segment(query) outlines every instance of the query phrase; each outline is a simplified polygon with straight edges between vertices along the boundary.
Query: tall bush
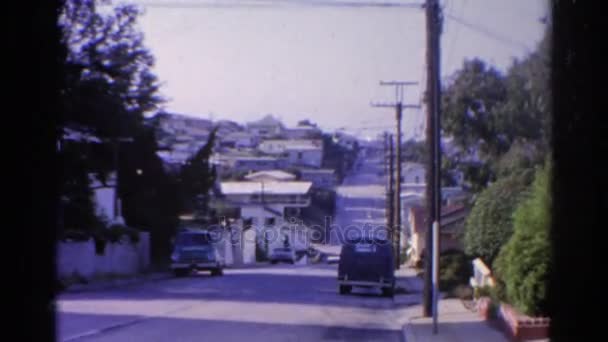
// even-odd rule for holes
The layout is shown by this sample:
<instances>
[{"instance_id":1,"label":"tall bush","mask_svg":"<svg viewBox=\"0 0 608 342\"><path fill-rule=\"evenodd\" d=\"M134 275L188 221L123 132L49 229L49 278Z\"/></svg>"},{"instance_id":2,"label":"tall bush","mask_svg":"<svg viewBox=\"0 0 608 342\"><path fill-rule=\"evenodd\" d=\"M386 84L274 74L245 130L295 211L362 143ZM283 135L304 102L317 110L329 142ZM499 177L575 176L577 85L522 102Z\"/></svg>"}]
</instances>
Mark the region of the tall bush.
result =
<instances>
[{"instance_id":1,"label":"tall bush","mask_svg":"<svg viewBox=\"0 0 608 342\"><path fill-rule=\"evenodd\" d=\"M472 256L479 257L487 264L492 264L500 249L508 240L511 236L513 223L512 216L517 205L524 195L533 177L533 172L529 170L522 170L500 179L481 192L470 213L465 224L464 242L466 253Z\"/></svg>"},{"instance_id":2,"label":"tall bush","mask_svg":"<svg viewBox=\"0 0 608 342\"><path fill-rule=\"evenodd\" d=\"M501 251L495 263L494 267L497 275L504 284L506 297L508 301L524 313L531 315L541 315L546 314L546 284L551 261L551 248L549 236L551 201L549 184L551 171L549 163L543 168L537 171L530 196L524 201L519 204L513 216L514 230L513 235Z\"/></svg>"}]
</instances>

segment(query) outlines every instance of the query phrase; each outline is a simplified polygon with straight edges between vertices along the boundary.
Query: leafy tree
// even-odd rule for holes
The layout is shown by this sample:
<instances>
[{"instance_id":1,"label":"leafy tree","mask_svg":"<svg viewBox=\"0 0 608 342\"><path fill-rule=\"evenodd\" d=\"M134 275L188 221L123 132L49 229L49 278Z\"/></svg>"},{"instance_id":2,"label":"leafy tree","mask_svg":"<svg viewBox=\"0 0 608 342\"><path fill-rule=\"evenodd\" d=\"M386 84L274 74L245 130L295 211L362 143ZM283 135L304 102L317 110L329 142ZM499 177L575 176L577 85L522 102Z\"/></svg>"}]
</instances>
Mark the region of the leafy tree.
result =
<instances>
[{"instance_id":1,"label":"leafy tree","mask_svg":"<svg viewBox=\"0 0 608 342\"><path fill-rule=\"evenodd\" d=\"M549 163L544 168L537 171L530 196L517 206L513 216L514 232L508 243L502 249L495 263L494 263L497 276L504 285L508 301L527 314L532 315L547 314L546 287L549 269L551 265L551 248L549 235L551 211L550 183L551 167Z\"/></svg>"},{"instance_id":2,"label":"leafy tree","mask_svg":"<svg viewBox=\"0 0 608 342\"><path fill-rule=\"evenodd\" d=\"M502 130L497 126L497 122L493 112L507 99L507 90L504 75L495 69L486 65L482 60L475 59L464 61L463 69L457 72L454 79L442 93L443 130L448 134L454 137L456 144L463 147L476 147L485 155L496 155L506 150L506 141L498 135Z\"/></svg>"},{"instance_id":3,"label":"leafy tree","mask_svg":"<svg viewBox=\"0 0 608 342\"><path fill-rule=\"evenodd\" d=\"M157 146L152 129L144 124L145 115L155 112L164 101L158 93L159 84L151 69L154 59L143 43L143 35L137 30L136 21L140 11L135 6L122 4L112 8L104 15L100 10L99 5L109 5L110 1L94 0L67 0L59 22L63 30L63 44L67 47L65 85L62 92L63 114L59 123L61 127L73 125L91 130L103 143L89 146L78 154L65 155L64 162L67 168L79 158L86 158L82 163L82 173L95 172L104 179L105 174L118 166L119 182L118 191L122 199L123 215L128 225L149 230L151 234L153 258L166 253L169 236L176 224L178 208L177 183L164 172L161 161L156 154ZM134 142L114 145L116 137L132 137ZM71 184L80 177L66 173L62 184ZM64 220L77 219L85 226L90 224L68 211ZM88 182L83 181L78 184L80 194L88 191ZM75 196L63 190L68 200L68 206L76 200ZM119 158L117 166L113 160L118 147Z\"/></svg>"},{"instance_id":4,"label":"leafy tree","mask_svg":"<svg viewBox=\"0 0 608 342\"><path fill-rule=\"evenodd\" d=\"M101 219L96 216L92 197L93 193L89 185L89 178L86 154L82 152L86 151L86 145L75 142L62 143L62 150L58 153L60 163L63 167L62 171L62 176L65 181L61 183L60 194L61 192L59 216L61 217L59 237L66 237L66 235L75 232L81 232L90 236L105 224Z\"/></svg>"},{"instance_id":5,"label":"leafy tree","mask_svg":"<svg viewBox=\"0 0 608 342\"><path fill-rule=\"evenodd\" d=\"M512 214L519 202L523 198L534 174L529 170L523 170L507 177L501 178L480 193L465 223L464 243L467 254L482 258L486 264L492 264L500 249L512 235Z\"/></svg>"},{"instance_id":6,"label":"leafy tree","mask_svg":"<svg viewBox=\"0 0 608 342\"><path fill-rule=\"evenodd\" d=\"M545 154L549 152L550 132L550 89L549 82L550 68L549 57L550 31L548 30L535 51L521 61L516 60L505 75L477 59L465 61L462 70L458 71L444 89L442 95L443 133L454 138L454 142L461 149L460 153L447 157L452 165L456 165L463 173L472 190L476 192L486 187L489 182L495 181L501 171L496 161L509 151L515 142ZM537 164L542 161L532 157L531 162Z\"/></svg>"},{"instance_id":7,"label":"leafy tree","mask_svg":"<svg viewBox=\"0 0 608 342\"><path fill-rule=\"evenodd\" d=\"M170 251L170 239L174 234L178 223L179 201L178 185L176 180L165 172L162 161L156 154L157 148L153 129L146 127L141 127L135 136L133 142L122 146L120 150L119 191L122 202L123 213L126 223L131 226L150 232L151 236L151 252L153 260L158 261L169 255Z\"/></svg>"},{"instance_id":8,"label":"leafy tree","mask_svg":"<svg viewBox=\"0 0 608 342\"><path fill-rule=\"evenodd\" d=\"M203 215L207 215L208 194L214 183L216 178L216 172L214 167L209 164L209 158L212 154L218 128L214 128L211 133L206 144L193 156L186 161L186 165L181 170L179 180L180 183L181 209L188 212L196 212Z\"/></svg>"}]
</instances>

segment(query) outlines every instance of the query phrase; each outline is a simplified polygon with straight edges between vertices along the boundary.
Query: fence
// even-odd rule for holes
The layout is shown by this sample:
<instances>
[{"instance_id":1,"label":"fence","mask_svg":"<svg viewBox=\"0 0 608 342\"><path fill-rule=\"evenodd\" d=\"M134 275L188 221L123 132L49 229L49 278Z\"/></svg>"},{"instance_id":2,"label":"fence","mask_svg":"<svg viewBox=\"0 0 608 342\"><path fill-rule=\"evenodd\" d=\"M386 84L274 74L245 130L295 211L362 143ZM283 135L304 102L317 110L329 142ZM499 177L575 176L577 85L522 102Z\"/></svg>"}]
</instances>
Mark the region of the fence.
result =
<instances>
[{"instance_id":1,"label":"fence","mask_svg":"<svg viewBox=\"0 0 608 342\"><path fill-rule=\"evenodd\" d=\"M150 237L148 232L141 232L139 240L135 245L128 241L116 243L107 243L104 250L103 254L97 254L95 248L95 244L93 239L83 242L59 242L57 246L56 265L57 263L57 274L59 278L68 278L76 274L87 279L90 279L113 275L122 275L126 276L133 275L147 271L150 265Z\"/></svg>"}]
</instances>

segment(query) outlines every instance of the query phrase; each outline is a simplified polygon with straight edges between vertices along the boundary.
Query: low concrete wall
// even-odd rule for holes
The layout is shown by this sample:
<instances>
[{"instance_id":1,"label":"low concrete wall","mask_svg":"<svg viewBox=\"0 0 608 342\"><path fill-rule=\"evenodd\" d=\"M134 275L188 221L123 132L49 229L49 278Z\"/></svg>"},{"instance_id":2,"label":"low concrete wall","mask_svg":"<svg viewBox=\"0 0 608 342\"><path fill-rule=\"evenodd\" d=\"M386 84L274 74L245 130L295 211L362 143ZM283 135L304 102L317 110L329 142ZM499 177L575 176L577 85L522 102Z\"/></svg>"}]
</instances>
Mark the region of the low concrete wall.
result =
<instances>
[{"instance_id":1,"label":"low concrete wall","mask_svg":"<svg viewBox=\"0 0 608 342\"><path fill-rule=\"evenodd\" d=\"M57 274L59 278L69 277L75 274L90 279L111 275L135 275L145 271L149 268L150 262L150 237L148 232L141 232L139 241L136 245L129 242L111 243L106 244L103 255L99 255L95 253L95 244L93 239L83 242L59 242L57 248Z\"/></svg>"}]
</instances>

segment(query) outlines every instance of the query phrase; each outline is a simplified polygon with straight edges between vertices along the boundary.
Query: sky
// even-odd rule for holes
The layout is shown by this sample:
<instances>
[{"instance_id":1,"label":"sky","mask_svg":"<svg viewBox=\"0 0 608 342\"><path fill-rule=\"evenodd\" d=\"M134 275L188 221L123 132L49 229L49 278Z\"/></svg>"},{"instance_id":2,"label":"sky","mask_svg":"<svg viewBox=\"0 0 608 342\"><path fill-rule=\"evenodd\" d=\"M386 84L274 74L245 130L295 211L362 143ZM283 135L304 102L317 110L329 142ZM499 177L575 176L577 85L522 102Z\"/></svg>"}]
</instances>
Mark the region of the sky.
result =
<instances>
[{"instance_id":1,"label":"sky","mask_svg":"<svg viewBox=\"0 0 608 342\"><path fill-rule=\"evenodd\" d=\"M426 29L424 9L410 7L382 6L353 6L360 3L421 4L422 0L349 0L350 6L337 6L348 0L220 0L131 0L126 2L140 4L145 11L138 21L145 38L144 42L156 58L154 71L162 83L161 92L169 101L165 105L166 111L217 120L226 119L246 123L270 114L282 119L286 125L293 126L301 119L309 119L325 130L344 129L361 137L374 135L385 130L394 131L394 109L371 107L370 102L391 102L395 100L395 88L378 85L380 81L399 80L419 82L417 86L405 86L404 104L419 104L426 84L425 65ZM465 59L478 57L505 71L515 58L521 58L534 49L543 34L544 26L538 19L548 15L547 2L542 0L442 0L445 18L441 40L441 73L443 79L457 71ZM424 136L425 113L423 109L404 109L403 131L405 138L420 138Z\"/></svg>"}]
</instances>

